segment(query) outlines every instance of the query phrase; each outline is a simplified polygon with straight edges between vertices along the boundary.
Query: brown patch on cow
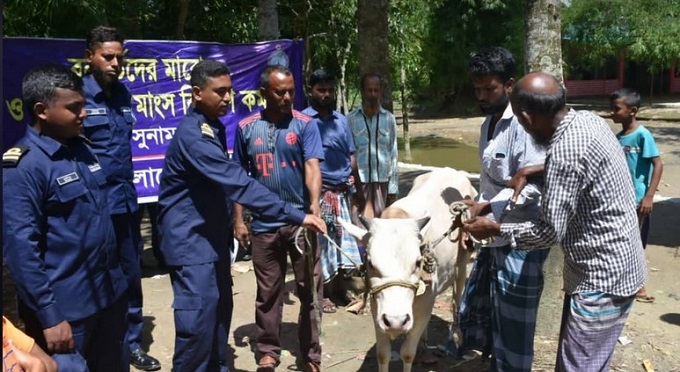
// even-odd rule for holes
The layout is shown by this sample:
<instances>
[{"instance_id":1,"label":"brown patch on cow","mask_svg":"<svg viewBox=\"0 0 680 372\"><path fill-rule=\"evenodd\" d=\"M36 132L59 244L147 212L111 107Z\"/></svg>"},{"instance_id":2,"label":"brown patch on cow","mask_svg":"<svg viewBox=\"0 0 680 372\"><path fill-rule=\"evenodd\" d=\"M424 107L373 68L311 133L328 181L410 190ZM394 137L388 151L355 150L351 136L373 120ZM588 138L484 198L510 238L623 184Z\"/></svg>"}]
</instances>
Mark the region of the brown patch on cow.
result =
<instances>
[{"instance_id":1,"label":"brown patch on cow","mask_svg":"<svg viewBox=\"0 0 680 372\"><path fill-rule=\"evenodd\" d=\"M380 216L380 218L389 219L404 219L409 218L409 216L403 209L395 207L389 207L383 211Z\"/></svg>"}]
</instances>

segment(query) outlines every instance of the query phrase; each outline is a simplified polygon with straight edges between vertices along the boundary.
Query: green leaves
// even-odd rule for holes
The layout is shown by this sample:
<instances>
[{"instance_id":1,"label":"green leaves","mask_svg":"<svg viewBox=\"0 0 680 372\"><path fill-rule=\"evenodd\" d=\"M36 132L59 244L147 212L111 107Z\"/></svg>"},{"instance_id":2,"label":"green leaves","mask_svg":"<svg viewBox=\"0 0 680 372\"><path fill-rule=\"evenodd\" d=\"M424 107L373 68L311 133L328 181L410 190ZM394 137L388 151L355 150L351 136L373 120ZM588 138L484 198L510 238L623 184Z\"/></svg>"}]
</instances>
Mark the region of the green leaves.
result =
<instances>
[{"instance_id":1,"label":"green leaves","mask_svg":"<svg viewBox=\"0 0 680 372\"><path fill-rule=\"evenodd\" d=\"M601 65L605 58L615 56L625 51L628 59L648 64L653 71L669 67L673 60L680 58L680 0L573 0L571 7L563 8L562 18L564 47L576 50L587 50L587 53L564 54L574 63L583 63L595 66Z\"/></svg>"}]
</instances>

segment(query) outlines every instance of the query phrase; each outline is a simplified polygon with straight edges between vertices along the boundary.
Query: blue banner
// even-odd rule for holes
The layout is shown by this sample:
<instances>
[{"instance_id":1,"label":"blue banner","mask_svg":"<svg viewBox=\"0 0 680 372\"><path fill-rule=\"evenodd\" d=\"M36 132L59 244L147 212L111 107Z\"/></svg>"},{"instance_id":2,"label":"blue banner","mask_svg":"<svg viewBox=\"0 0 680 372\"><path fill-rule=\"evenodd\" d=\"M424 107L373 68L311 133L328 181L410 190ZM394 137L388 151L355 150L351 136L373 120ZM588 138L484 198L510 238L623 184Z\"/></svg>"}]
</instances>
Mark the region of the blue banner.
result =
<instances>
[{"instance_id":1,"label":"blue banner","mask_svg":"<svg viewBox=\"0 0 680 372\"><path fill-rule=\"evenodd\" d=\"M264 107L264 101L259 93L259 75L267 65L276 64L287 65L292 71L296 84L295 107L300 110L304 102L303 83L303 61L304 45L301 40L281 40L251 44L230 45L215 43L129 40L125 42L126 59L119 78L132 92L132 110L137 120L131 140L135 176L134 180L141 203L156 200L164 155L175 130L191 103L190 71L202 59L212 59L224 62L230 67L233 86L232 103L227 115L220 120L226 125L228 148L232 149L236 127L239 121ZM21 83L23 76L32 68L43 63L64 63L81 77L89 68L84 58L85 41L68 39L4 38L3 43L3 84L4 92L3 125L3 153L24 135L29 116L24 112L21 100Z\"/></svg>"}]
</instances>

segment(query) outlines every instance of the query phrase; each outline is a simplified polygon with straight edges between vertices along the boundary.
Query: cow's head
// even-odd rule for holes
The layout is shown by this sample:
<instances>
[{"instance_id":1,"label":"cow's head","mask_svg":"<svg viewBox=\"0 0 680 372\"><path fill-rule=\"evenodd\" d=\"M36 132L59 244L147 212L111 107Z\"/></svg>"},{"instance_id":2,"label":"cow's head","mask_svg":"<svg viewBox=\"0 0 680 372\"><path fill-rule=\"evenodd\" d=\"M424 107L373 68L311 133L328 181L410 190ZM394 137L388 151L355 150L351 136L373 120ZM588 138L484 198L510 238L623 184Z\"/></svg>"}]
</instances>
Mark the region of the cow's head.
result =
<instances>
[{"instance_id":1,"label":"cow's head","mask_svg":"<svg viewBox=\"0 0 680 372\"><path fill-rule=\"evenodd\" d=\"M369 230L341 221L347 231L365 244L367 251L366 273L374 303L373 313L378 327L393 338L400 334L409 332L413 325L413 317L412 310L414 297L420 288L421 292L425 288L420 277L420 272L422 236L421 231L429 221L429 216L418 220L412 219L385 219L377 218L370 220L362 220Z\"/></svg>"}]
</instances>

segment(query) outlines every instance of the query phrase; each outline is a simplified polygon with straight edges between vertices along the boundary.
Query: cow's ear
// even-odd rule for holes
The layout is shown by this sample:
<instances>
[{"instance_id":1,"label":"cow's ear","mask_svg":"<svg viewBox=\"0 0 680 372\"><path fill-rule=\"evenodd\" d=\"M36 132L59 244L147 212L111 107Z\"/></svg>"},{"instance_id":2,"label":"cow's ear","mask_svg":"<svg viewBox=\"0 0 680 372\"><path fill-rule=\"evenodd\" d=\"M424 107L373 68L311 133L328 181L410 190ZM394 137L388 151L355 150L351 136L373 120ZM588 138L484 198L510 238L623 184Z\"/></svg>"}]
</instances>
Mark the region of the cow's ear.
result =
<instances>
[{"instance_id":1,"label":"cow's ear","mask_svg":"<svg viewBox=\"0 0 680 372\"><path fill-rule=\"evenodd\" d=\"M421 232L426 225L427 225L430 220L430 218L431 217L427 216L416 220L416 222L418 227Z\"/></svg>"},{"instance_id":2,"label":"cow's ear","mask_svg":"<svg viewBox=\"0 0 680 372\"><path fill-rule=\"evenodd\" d=\"M340 218L338 218L338 220L345 229L346 229L349 234L353 236L360 241L364 241L364 240L368 235L368 231L351 223L344 220Z\"/></svg>"},{"instance_id":3,"label":"cow's ear","mask_svg":"<svg viewBox=\"0 0 680 372\"><path fill-rule=\"evenodd\" d=\"M371 218L364 217L363 215L359 215L358 218L367 230L370 230L372 226L373 222L373 219Z\"/></svg>"}]
</instances>

